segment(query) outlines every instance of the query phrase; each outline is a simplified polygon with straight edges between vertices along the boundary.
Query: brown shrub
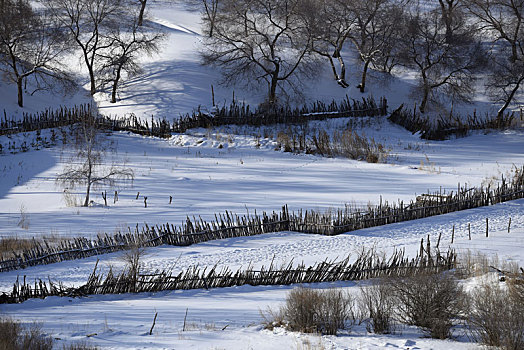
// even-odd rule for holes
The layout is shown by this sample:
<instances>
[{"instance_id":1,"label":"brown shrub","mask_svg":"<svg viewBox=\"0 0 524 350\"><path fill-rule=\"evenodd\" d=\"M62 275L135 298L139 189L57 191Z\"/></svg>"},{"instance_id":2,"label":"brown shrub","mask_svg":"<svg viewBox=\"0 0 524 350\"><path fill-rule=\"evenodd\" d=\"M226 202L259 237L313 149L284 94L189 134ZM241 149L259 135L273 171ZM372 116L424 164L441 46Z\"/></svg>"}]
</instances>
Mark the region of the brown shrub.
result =
<instances>
[{"instance_id":1,"label":"brown shrub","mask_svg":"<svg viewBox=\"0 0 524 350\"><path fill-rule=\"evenodd\" d=\"M0 320L0 349L5 350L51 350L53 346L53 339L42 335L41 328L36 323L27 328L23 327L18 323L8 318L4 318Z\"/></svg>"},{"instance_id":2,"label":"brown shrub","mask_svg":"<svg viewBox=\"0 0 524 350\"><path fill-rule=\"evenodd\" d=\"M350 295L339 289L318 290L300 287L291 291L286 298L286 303L282 310L282 314L290 330L311 333L316 332L326 334L336 335L339 329L349 329L354 322L353 311L354 301Z\"/></svg>"},{"instance_id":3,"label":"brown shrub","mask_svg":"<svg viewBox=\"0 0 524 350\"><path fill-rule=\"evenodd\" d=\"M419 274L396 280L392 285L398 304L401 320L409 324L417 326L430 336L434 338L443 339L450 337L453 321L461 316L464 304L463 292L456 279L451 274Z\"/></svg>"},{"instance_id":4,"label":"brown shrub","mask_svg":"<svg viewBox=\"0 0 524 350\"><path fill-rule=\"evenodd\" d=\"M391 334L394 330L395 300L393 290L389 283L384 280L374 280L370 286L360 287L361 293L359 300L359 307L362 313L363 318L366 318L366 328L369 332L373 332L379 334Z\"/></svg>"},{"instance_id":5,"label":"brown shrub","mask_svg":"<svg viewBox=\"0 0 524 350\"><path fill-rule=\"evenodd\" d=\"M471 306L467 320L470 332L476 340L490 346L496 346L506 350L515 350L524 349L524 305L522 295L514 289L502 288L497 285L485 283L471 293Z\"/></svg>"}]
</instances>

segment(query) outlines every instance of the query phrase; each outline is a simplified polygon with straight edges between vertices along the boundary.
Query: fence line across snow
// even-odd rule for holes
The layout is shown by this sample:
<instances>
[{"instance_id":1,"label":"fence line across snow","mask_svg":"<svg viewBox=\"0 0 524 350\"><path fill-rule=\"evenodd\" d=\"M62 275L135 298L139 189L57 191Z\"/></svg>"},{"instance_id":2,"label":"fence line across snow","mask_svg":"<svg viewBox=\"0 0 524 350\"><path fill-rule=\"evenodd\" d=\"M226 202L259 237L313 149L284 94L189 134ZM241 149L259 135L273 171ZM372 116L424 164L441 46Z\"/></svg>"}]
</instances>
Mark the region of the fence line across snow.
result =
<instances>
[{"instance_id":1,"label":"fence line across snow","mask_svg":"<svg viewBox=\"0 0 524 350\"><path fill-rule=\"evenodd\" d=\"M219 269L216 265L209 269L193 266L174 275L169 269L153 274L142 274L132 269L125 269L116 275L111 268L105 276L97 270L98 262L85 284L79 287L66 287L60 282L36 280L32 283L27 281L25 277L21 280L17 279L11 292L0 295L0 303L19 303L32 298L44 298L50 296L58 296L77 297L96 294L109 294L155 292L170 290L206 289L247 285L257 286L262 285L288 285L300 283L312 283L357 280L388 276L401 276L424 272L439 272L454 268L456 264L456 253L451 250L442 255L438 249L431 252L429 240L427 251L423 247L416 258L410 259L404 256L404 250L397 250L388 258L376 254L374 250L361 251L353 263L349 256L339 261L324 261L308 267L303 264L294 266L292 261L279 267L272 263L268 268L262 267L256 270L250 267L244 270L240 269L234 272L227 265Z\"/></svg>"},{"instance_id":2,"label":"fence line across snow","mask_svg":"<svg viewBox=\"0 0 524 350\"><path fill-rule=\"evenodd\" d=\"M128 232L111 235L100 235L95 239L80 237L62 241L53 245L46 241L41 242L33 240L31 247L18 252L13 252L11 256L0 259L0 272L25 268L29 266L41 265L119 251L135 247L150 247L163 245L184 246L220 239L257 235L265 233L287 231L326 235L335 235L351 231L417 219L495 204L524 197L524 165L510 181L504 179L494 188L470 188L458 186L456 192L445 193L441 192L422 195L407 203L401 202L390 204L386 202L378 205L370 206L363 212L349 206L335 211L323 212L304 210L290 212L286 205L280 212L275 212L241 216L230 213L216 215L213 221L205 221L201 218L189 218L180 226L168 224L150 226L146 224L144 228L128 228Z\"/></svg>"}]
</instances>

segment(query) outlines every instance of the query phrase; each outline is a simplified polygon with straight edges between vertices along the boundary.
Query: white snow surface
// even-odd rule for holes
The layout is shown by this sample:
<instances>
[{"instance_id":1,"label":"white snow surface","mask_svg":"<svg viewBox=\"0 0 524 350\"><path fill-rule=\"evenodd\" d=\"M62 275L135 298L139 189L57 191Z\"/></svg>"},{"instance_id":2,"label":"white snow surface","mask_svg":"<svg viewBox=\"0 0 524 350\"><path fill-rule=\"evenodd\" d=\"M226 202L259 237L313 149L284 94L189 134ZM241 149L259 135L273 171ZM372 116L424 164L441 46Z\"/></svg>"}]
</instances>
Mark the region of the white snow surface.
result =
<instances>
[{"instance_id":1,"label":"white snow surface","mask_svg":"<svg viewBox=\"0 0 524 350\"><path fill-rule=\"evenodd\" d=\"M454 191L458 185L479 186L493 185L524 164L524 130L476 133L464 138L439 142L422 140L383 118L363 119L353 128L387 146L390 154L385 165L345 159L276 152L276 133L286 127L256 128L230 126L207 130L199 129L164 140L117 132L109 137L115 146L107 155L105 165L122 161L136 173L134 182L125 186L98 189L92 193L93 205L87 208L67 206L64 190L54 182L69 160L72 150L61 146L60 136L56 146L12 154L8 146L36 140L36 132L0 138L0 237L85 236L114 232L143 224L182 223L188 215L210 219L226 210L241 214L277 210L287 203L290 210L339 208L347 204L363 208L369 203L408 201L427 191ZM106 349L362 349L478 349L479 345L471 343L459 327L453 340L442 341L425 338L418 330L403 325L395 335L372 335L361 325L337 337L263 330L261 311L281 305L292 286L242 286L210 290L176 291L150 294L101 296L31 300L19 305L0 305L0 315L8 315L26 324L41 320L45 333L57 339L57 346L83 341ZM328 259L343 258L367 247L389 255L394 249L405 249L407 256L415 256L422 238L429 236L433 245L441 235L441 249L455 248L461 255L470 249L524 266L524 199L492 206L353 232L331 237L284 232L214 241L186 247L163 246L147 249L141 267L148 272L171 267L178 272L196 264L201 267L228 266L233 269L292 262L309 265ZM118 104L109 104L107 95L100 93L94 97L103 114L123 116L132 113L142 118L175 118L201 105L205 109L211 106L211 84L220 104L230 103L234 89L237 99L255 105L264 100L265 92L219 86L220 72L200 65L200 15L196 9L200 1L176 1L159 0L148 2L152 24L166 30L167 38L158 57L144 58L144 74L123 84ZM122 268L121 252L0 274L0 291L9 291L17 277L52 279L76 286L85 282L97 259L102 270ZM71 105L92 101L83 90L72 96L41 92L26 96L26 108L17 108L13 86L0 82L1 109L16 117L57 105ZM386 96L392 109L405 102L411 103L410 88L414 85L413 74L398 71L397 77L379 85L371 73L367 95ZM339 100L347 94L355 99L362 96L353 86L345 90L338 87L327 70L305 93L306 100ZM339 130L354 122L344 118L308 124L311 129ZM356 294L365 281L315 284L314 288L342 287ZM495 109L479 95L474 104L456 109L487 111ZM356 58L348 57L350 81L357 81L359 69ZM78 202L82 201L83 188L69 190ZM107 189L109 205L105 207L99 193ZM148 335L156 311L159 315L152 336ZM70 64L81 73L82 69L75 57ZM112 193L119 189L119 202L113 203ZM485 237L485 218L489 219L489 238ZM40 136L50 141L51 133L47 129ZM455 242L451 246L451 233L455 226ZM468 225L471 225L472 240L468 240ZM143 197L148 196L148 208L144 208ZM187 309L186 330L182 327ZM511 233L506 232L511 217Z\"/></svg>"},{"instance_id":2,"label":"white snow surface","mask_svg":"<svg viewBox=\"0 0 524 350\"><path fill-rule=\"evenodd\" d=\"M406 131L380 119L360 131L387 145L392 150L387 164L374 164L341 158L329 158L313 155L297 155L274 150L274 141L261 138L258 150L255 138L235 128L212 134L205 130L197 130L191 135L174 135L169 141L121 133L110 136L116 151L107 153L106 165L116 160L135 170L134 183L114 188L103 188L92 192L91 198L96 203L88 208L67 206L63 188L55 184L55 179L70 159L70 149L58 146L9 155L0 155L0 236L68 235L85 236L114 232L138 224L178 224L184 221L187 215L213 219L215 213L222 213L226 210L241 214L246 212L278 210L287 203L291 210L339 208L347 204L361 206L382 201L413 200L417 195L428 191L455 190L459 184L473 186L487 186L510 176L515 167L523 163L524 140L522 131L498 132L442 142L421 141ZM10 141L20 144L22 135L0 138L5 150ZM68 191L76 196L79 203L83 203L83 187ZM324 129L336 129L344 120L322 123ZM104 207L101 195L102 189L108 192L108 206ZM120 190L119 201L113 205L113 190ZM19 226L23 213L27 223L27 229ZM173 203L169 205L169 196L173 196ZM144 208L144 196L149 207Z\"/></svg>"},{"instance_id":3,"label":"white snow surface","mask_svg":"<svg viewBox=\"0 0 524 350\"><path fill-rule=\"evenodd\" d=\"M401 325L393 335L373 335L366 332L364 326L357 326L349 333L344 331L338 337L307 335L290 332L277 328L272 331L264 330L261 324L264 320L261 314L270 309L276 310L284 302L287 292L297 286L241 286L208 290L176 291L132 295L92 296L77 299L52 297L44 300L31 300L19 305L0 305L0 312L28 323L35 321L43 321L45 333L57 339L58 344L85 342L110 349L136 349L140 348L167 349L294 349L309 345L322 346L326 349L381 349L385 348L414 349L481 349L479 345L470 342L461 329L454 330L454 340L440 341L423 337L417 329ZM315 260L315 249L323 246L314 242L331 240L333 237L306 236L294 233L279 233L241 239L229 239L200 244L184 248L162 247L149 249L145 262L147 267L150 263L155 262L155 269L171 263L168 257L177 256L177 266L197 255L197 262L203 266L216 263L205 259L214 254L219 258L221 264L236 266L239 258L257 256L257 252L272 251L276 256L282 252L282 247L291 246L295 251L295 256L301 256L307 263ZM497 254L500 258L508 257L518 264L524 263L524 227L515 228L508 234L506 230L499 231L493 230L487 239L478 227L473 227L472 241L467 238L462 225L457 225L457 239L453 247L462 252L468 249L490 255ZM22 272L31 278L31 273L45 273L63 279L73 275L76 282L81 280L80 276L75 274L84 267L94 265L94 258L30 268ZM366 281L313 284L308 286L314 288L342 288L355 295ZM435 234L445 220L448 225L454 222L454 214L422 220L430 222L419 225ZM462 220L474 220L486 215L486 207L469 211L455 223L460 224ZM372 228L351 234L359 238L376 235L376 239L384 239L383 228L378 228L376 233ZM393 234L410 231L410 226L418 227L415 222L390 225ZM101 256L103 262L114 263L119 254ZM158 317L153 335L149 335L153 317L158 311ZM519 207L522 216L523 200L507 204ZM255 264L267 263L271 257L263 256ZM410 239L396 237L397 247ZM337 243L342 243L349 234L335 237ZM2 283L11 278L12 273L2 274ZM449 233L442 241L442 245L449 245ZM327 247L337 252L338 244ZM495 211L503 212L502 208L495 207ZM303 249L303 245L309 245L309 249Z\"/></svg>"}]
</instances>

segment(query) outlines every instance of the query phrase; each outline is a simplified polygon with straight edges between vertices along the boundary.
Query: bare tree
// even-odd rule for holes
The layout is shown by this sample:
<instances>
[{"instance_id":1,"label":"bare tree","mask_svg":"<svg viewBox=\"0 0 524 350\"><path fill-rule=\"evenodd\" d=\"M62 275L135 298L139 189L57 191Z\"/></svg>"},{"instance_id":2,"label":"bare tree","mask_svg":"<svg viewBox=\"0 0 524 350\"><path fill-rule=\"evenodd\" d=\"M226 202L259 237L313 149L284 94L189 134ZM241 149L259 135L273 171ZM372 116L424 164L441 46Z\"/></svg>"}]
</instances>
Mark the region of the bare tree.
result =
<instances>
[{"instance_id":1,"label":"bare tree","mask_svg":"<svg viewBox=\"0 0 524 350\"><path fill-rule=\"evenodd\" d=\"M495 34L495 41L500 41L505 42L510 45L511 50L510 61L514 62L523 56L522 43L524 33L523 29L524 11L524 0L466 0L465 4L469 11L476 18L483 29L489 34Z\"/></svg>"},{"instance_id":2,"label":"bare tree","mask_svg":"<svg viewBox=\"0 0 524 350\"><path fill-rule=\"evenodd\" d=\"M45 13L35 13L27 0L1 0L0 5L0 60L3 64L0 67L6 74L8 78L17 85L18 105L23 108L24 102L24 94L23 87L24 83L29 77L33 77L38 89L51 87L46 78L55 78L54 82L66 80L66 75L61 68L60 59L67 47L64 43L63 34L55 28Z\"/></svg>"},{"instance_id":3,"label":"bare tree","mask_svg":"<svg viewBox=\"0 0 524 350\"><path fill-rule=\"evenodd\" d=\"M456 28L460 29L463 24L461 23L464 19L461 6L462 0L439 0L440 9L443 21L445 25L445 32L446 40L448 43L452 41L453 34Z\"/></svg>"},{"instance_id":4,"label":"bare tree","mask_svg":"<svg viewBox=\"0 0 524 350\"><path fill-rule=\"evenodd\" d=\"M237 83L242 83L248 86L259 86L264 80L268 86L268 106L274 106L277 101L277 88L284 92L280 85L285 84L293 89L293 77L298 77L297 73L308 74L314 73L314 66L307 65L314 58L312 54L310 32L303 17L299 15L299 8L302 4L302 0L244 0L236 1L230 0L217 15L214 27L214 36L206 39L202 55L204 64L218 66L222 71L224 84L231 85Z\"/></svg>"},{"instance_id":5,"label":"bare tree","mask_svg":"<svg viewBox=\"0 0 524 350\"><path fill-rule=\"evenodd\" d=\"M108 33L104 33L102 36L105 41L110 43L106 49L100 51L96 54L100 57L98 70L105 78L103 82L111 84L111 103L116 103L117 90L121 81L125 77L131 77L141 73L142 70L136 59L144 55L152 55L157 52L159 48L158 44L164 37L163 33L149 31L139 24L141 12L137 16L133 16L132 21L124 21L111 29Z\"/></svg>"},{"instance_id":6,"label":"bare tree","mask_svg":"<svg viewBox=\"0 0 524 350\"><path fill-rule=\"evenodd\" d=\"M119 20L117 15L123 10L121 0L41 0L44 6L51 12L54 17L68 32L71 39L74 43L81 51L82 57L89 74L90 84L90 92L93 96L97 91L97 86L95 66L98 52L110 46L110 44L104 41L102 35L104 28L114 26L117 20Z\"/></svg>"},{"instance_id":7,"label":"bare tree","mask_svg":"<svg viewBox=\"0 0 524 350\"><path fill-rule=\"evenodd\" d=\"M465 4L470 13L476 18L480 26L493 41L493 48L492 63L493 71L488 82L488 90L498 102L502 102L502 107L497 111L500 119L513 101L514 97L520 89L524 80L524 0L465 0Z\"/></svg>"},{"instance_id":8,"label":"bare tree","mask_svg":"<svg viewBox=\"0 0 524 350\"><path fill-rule=\"evenodd\" d=\"M350 9L355 19L355 24L349 32L348 37L356 48L363 65L360 84L357 86L363 94L365 90L368 69L371 64L376 68L380 68L385 65L384 61L388 60L392 48L391 43L397 41L396 38L400 29L399 24L402 14L402 8L395 2L388 0L353 0L350 5Z\"/></svg>"},{"instance_id":9,"label":"bare tree","mask_svg":"<svg viewBox=\"0 0 524 350\"><path fill-rule=\"evenodd\" d=\"M142 26L147 2L147 0L139 0L140 4L140 9L138 17L137 24L138 26Z\"/></svg>"},{"instance_id":10,"label":"bare tree","mask_svg":"<svg viewBox=\"0 0 524 350\"><path fill-rule=\"evenodd\" d=\"M204 22L207 26L204 31L207 32L208 37L212 37L213 35L215 23L219 9L220 0L202 0L204 7L204 15L205 19Z\"/></svg>"},{"instance_id":11,"label":"bare tree","mask_svg":"<svg viewBox=\"0 0 524 350\"><path fill-rule=\"evenodd\" d=\"M314 52L326 59L329 63L335 80L345 89L349 86L346 80L346 66L342 54L342 50L345 44L351 29L355 23L354 17L348 6L349 1L345 0L338 0L334 1L328 0L312 0L307 3L307 6L301 6L301 9L308 23L308 27L312 33L312 48ZM334 57L338 62L338 70L334 62Z\"/></svg>"},{"instance_id":12,"label":"bare tree","mask_svg":"<svg viewBox=\"0 0 524 350\"><path fill-rule=\"evenodd\" d=\"M422 99L419 105L419 112L424 113L430 99L436 102L437 92L442 93L462 101L469 101L473 91L473 83L475 71L480 68L483 62L482 48L479 43L475 41L472 30L464 25L460 30L456 29L454 33L452 42L448 42L445 33L445 27L441 20L441 16L438 11L418 12L406 15L404 27L406 29L402 36L400 53L404 65L416 69L419 75Z\"/></svg>"},{"instance_id":13,"label":"bare tree","mask_svg":"<svg viewBox=\"0 0 524 350\"><path fill-rule=\"evenodd\" d=\"M492 67L492 73L488 80L487 90L496 101L502 103L502 105L497 112L497 116L500 120L513 101L517 93L521 88L524 82L524 61L521 59L512 62L504 57L499 57L494 58L491 62Z\"/></svg>"},{"instance_id":14,"label":"bare tree","mask_svg":"<svg viewBox=\"0 0 524 350\"><path fill-rule=\"evenodd\" d=\"M109 166L104 166L103 162L105 153L110 146L107 139L104 134L99 128L98 119L92 115L85 115L80 122L75 125L73 129L75 140L75 153L73 158L60 174L58 174L56 182L66 188L74 188L79 185L86 185L86 193L83 206L87 207L90 202L90 193L92 189L102 185L113 186L119 181L131 181L135 178L132 169L112 164Z\"/></svg>"}]
</instances>

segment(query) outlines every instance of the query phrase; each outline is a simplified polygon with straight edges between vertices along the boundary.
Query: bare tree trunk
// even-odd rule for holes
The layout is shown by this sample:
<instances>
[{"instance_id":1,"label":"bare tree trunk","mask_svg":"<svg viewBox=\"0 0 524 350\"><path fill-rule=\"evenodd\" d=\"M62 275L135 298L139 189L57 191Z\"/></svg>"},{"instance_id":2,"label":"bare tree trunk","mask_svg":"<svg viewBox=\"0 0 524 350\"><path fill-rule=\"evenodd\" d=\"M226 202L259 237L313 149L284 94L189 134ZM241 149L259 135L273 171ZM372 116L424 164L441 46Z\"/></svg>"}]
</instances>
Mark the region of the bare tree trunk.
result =
<instances>
[{"instance_id":1,"label":"bare tree trunk","mask_svg":"<svg viewBox=\"0 0 524 350\"><path fill-rule=\"evenodd\" d=\"M116 75L113 82L111 99L110 102L112 103L116 103L116 97L118 84L121 76L121 66L117 67Z\"/></svg>"},{"instance_id":2,"label":"bare tree trunk","mask_svg":"<svg viewBox=\"0 0 524 350\"><path fill-rule=\"evenodd\" d=\"M17 83L18 99L18 105L19 107L23 107L23 77L19 76L17 79Z\"/></svg>"},{"instance_id":3,"label":"bare tree trunk","mask_svg":"<svg viewBox=\"0 0 524 350\"><path fill-rule=\"evenodd\" d=\"M276 100L276 91L278 83L278 73L277 73L273 75L272 76L270 85L269 98L269 103L272 107L275 104Z\"/></svg>"},{"instance_id":4,"label":"bare tree trunk","mask_svg":"<svg viewBox=\"0 0 524 350\"><path fill-rule=\"evenodd\" d=\"M499 110L497 114L497 119L501 120L503 116L506 109L508 108L512 101L516 93L520 87L520 85L524 79L524 77L522 77L522 78L518 80L511 92L509 96L506 99L504 104Z\"/></svg>"},{"instance_id":5,"label":"bare tree trunk","mask_svg":"<svg viewBox=\"0 0 524 350\"><path fill-rule=\"evenodd\" d=\"M89 203L90 194L91 182L88 180L86 192L86 195L85 200L83 205L84 207L88 207Z\"/></svg>"},{"instance_id":6,"label":"bare tree trunk","mask_svg":"<svg viewBox=\"0 0 524 350\"><path fill-rule=\"evenodd\" d=\"M337 71L333 60L331 55L329 54L324 53L320 51L314 51L318 54L323 57L327 58L328 62L329 61L331 69L332 69L333 76L336 81L340 81L338 80L340 79Z\"/></svg>"},{"instance_id":7,"label":"bare tree trunk","mask_svg":"<svg viewBox=\"0 0 524 350\"><path fill-rule=\"evenodd\" d=\"M334 50L333 57L338 59L340 66L340 73L338 77L338 79L343 85L347 87L348 85L346 82L345 77L346 79L346 68L345 63L340 53L340 49L338 48Z\"/></svg>"},{"instance_id":8,"label":"bare tree trunk","mask_svg":"<svg viewBox=\"0 0 524 350\"><path fill-rule=\"evenodd\" d=\"M365 88L367 75L368 68L371 61L369 59L365 61L364 66L362 73L362 76L360 85L358 86L360 90L361 94L365 92Z\"/></svg>"},{"instance_id":9,"label":"bare tree trunk","mask_svg":"<svg viewBox=\"0 0 524 350\"><path fill-rule=\"evenodd\" d=\"M420 104L419 109L419 110L422 114L426 112L425 111L429 96L429 89L425 84L423 91L423 98Z\"/></svg>"},{"instance_id":10,"label":"bare tree trunk","mask_svg":"<svg viewBox=\"0 0 524 350\"><path fill-rule=\"evenodd\" d=\"M346 68L345 63L341 55L337 55L339 56L337 57L340 64L341 69L339 78L342 83L343 81L343 84L347 85L346 80Z\"/></svg>"},{"instance_id":11,"label":"bare tree trunk","mask_svg":"<svg viewBox=\"0 0 524 350\"><path fill-rule=\"evenodd\" d=\"M511 43L512 52L510 60L512 62L516 62L518 58L517 44L514 42Z\"/></svg>"},{"instance_id":12,"label":"bare tree trunk","mask_svg":"<svg viewBox=\"0 0 524 350\"><path fill-rule=\"evenodd\" d=\"M276 92L280 70L280 66L278 62L275 62L275 69L272 73L271 75L271 79L269 95L269 103L272 107L276 102Z\"/></svg>"},{"instance_id":13,"label":"bare tree trunk","mask_svg":"<svg viewBox=\"0 0 524 350\"><path fill-rule=\"evenodd\" d=\"M90 94L93 95L96 93L96 84L94 70L92 66L88 64L87 66L89 74L90 82ZM86 62L88 62L87 60Z\"/></svg>"},{"instance_id":14,"label":"bare tree trunk","mask_svg":"<svg viewBox=\"0 0 524 350\"><path fill-rule=\"evenodd\" d=\"M338 74L332 58L330 55L326 55L327 59L328 58L333 74L336 81L339 81L340 79L339 75Z\"/></svg>"},{"instance_id":15,"label":"bare tree trunk","mask_svg":"<svg viewBox=\"0 0 524 350\"><path fill-rule=\"evenodd\" d=\"M141 6L138 18L138 20L137 24L140 26L144 25L143 24L143 19L146 6L147 0L140 0Z\"/></svg>"},{"instance_id":16,"label":"bare tree trunk","mask_svg":"<svg viewBox=\"0 0 524 350\"><path fill-rule=\"evenodd\" d=\"M87 160L88 163L87 178L86 199L85 197L84 207L88 207L89 203L90 195L90 191L92 183L91 179L92 181L93 168L91 156L92 156L91 147L88 151ZM92 145L88 145L89 148Z\"/></svg>"},{"instance_id":17,"label":"bare tree trunk","mask_svg":"<svg viewBox=\"0 0 524 350\"><path fill-rule=\"evenodd\" d=\"M453 16L453 1L446 1L446 5L443 0L439 0L442 16L445 26L445 33L446 43L449 43L448 44L452 42L453 30L452 26Z\"/></svg>"}]
</instances>

